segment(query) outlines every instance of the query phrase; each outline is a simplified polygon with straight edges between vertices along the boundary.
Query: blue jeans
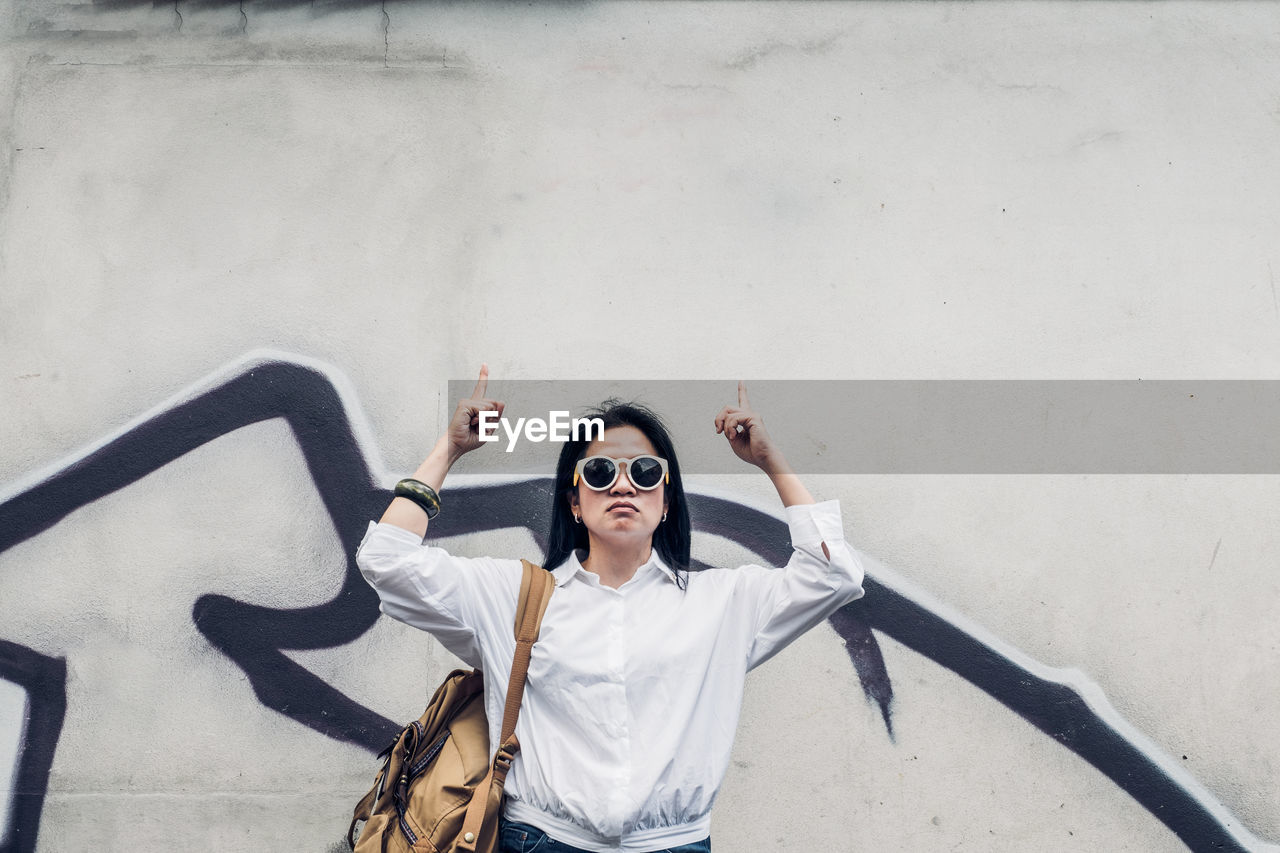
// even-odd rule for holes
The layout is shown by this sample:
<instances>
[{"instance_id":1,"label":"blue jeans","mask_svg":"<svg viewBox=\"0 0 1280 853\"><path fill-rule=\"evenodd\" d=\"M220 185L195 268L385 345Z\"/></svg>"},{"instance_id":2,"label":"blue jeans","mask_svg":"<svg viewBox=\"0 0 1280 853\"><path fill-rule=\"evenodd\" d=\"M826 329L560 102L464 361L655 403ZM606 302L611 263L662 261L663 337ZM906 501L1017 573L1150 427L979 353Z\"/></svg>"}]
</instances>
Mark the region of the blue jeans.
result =
<instances>
[{"instance_id":1,"label":"blue jeans","mask_svg":"<svg viewBox=\"0 0 1280 853\"><path fill-rule=\"evenodd\" d=\"M590 852L552 839L544 832L529 824L508 821L504 818L500 822L500 844L499 853L588 853ZM655 853L711 853L710 837L702 841L653 852Z\"/></svg>"}]
</instances>

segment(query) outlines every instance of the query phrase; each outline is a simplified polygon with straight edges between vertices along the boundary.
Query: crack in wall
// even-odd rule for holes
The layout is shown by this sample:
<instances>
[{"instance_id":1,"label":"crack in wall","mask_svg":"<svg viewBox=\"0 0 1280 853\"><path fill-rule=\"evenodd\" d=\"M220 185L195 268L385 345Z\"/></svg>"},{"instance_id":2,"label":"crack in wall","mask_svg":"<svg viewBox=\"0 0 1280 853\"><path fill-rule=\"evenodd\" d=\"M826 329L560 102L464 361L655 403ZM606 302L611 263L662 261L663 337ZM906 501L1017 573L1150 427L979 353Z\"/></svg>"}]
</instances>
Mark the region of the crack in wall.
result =
<instances>
[{"instance_id":1,"label":"crack in wall","mask_svg":"<svg viewBox=\"0 0 1280 853\"><path fill-rule=\"evenodd\" d=\"M383 61L384 67L389 67L389 40L390 18L389 14L387 10L386 0L382 0L381 5L381 11L383 19L384 52Z\"/></svg>"}]
</instances>

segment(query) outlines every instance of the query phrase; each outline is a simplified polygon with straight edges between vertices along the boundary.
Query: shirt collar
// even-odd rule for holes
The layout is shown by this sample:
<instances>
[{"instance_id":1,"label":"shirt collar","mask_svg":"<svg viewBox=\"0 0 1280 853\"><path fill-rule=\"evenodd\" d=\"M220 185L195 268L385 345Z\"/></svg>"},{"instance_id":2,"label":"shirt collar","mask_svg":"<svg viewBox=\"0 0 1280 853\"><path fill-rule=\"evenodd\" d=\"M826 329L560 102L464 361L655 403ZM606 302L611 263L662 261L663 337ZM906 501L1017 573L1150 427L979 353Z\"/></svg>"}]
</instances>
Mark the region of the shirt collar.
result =
<instances>
[{"instance_id":1,"label":"shirt collar","mask_svg":"<svg viewBox=\"0 0 1280 853\"><path fill-rule=\"evenodd\" d=\"M566 561L552 571L557 587L561 587L568 583L570 579L580 572L587 574L592 574L581 565L580 553L584 556L586 552L580 549L574 549ZM658 570L672 582L678 584L675 573L662 559L656 549L651 549L650 559L635 570L637 575L652 568Z\"/></svg>"}]
</instances>

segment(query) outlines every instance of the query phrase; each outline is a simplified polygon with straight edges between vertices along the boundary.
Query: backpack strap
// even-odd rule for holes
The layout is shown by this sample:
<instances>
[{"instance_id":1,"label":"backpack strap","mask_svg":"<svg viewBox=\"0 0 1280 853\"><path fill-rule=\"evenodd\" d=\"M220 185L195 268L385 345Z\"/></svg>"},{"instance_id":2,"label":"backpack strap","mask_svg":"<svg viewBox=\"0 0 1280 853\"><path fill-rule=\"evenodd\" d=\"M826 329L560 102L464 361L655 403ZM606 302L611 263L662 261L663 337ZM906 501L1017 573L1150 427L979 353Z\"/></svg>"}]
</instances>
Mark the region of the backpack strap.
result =
<instances>
[{"instance_id":1,"label":"backpack strap","mask_svg":"<svg viewBox=\"0 0 1280 853\"><path fill-rule=\"evenodd\" d=\"M498 748L488 774L475 790L467 809L461 836L455 849L460 853L474 853L484 821L490 792L495 784L502 787L519 744L514 732L518 718L533 646L539 635L541 622L555 585L553 574L523 559L523 574L514 623L516 645L506 698Z\"/></svg>"},{"instance_id":2,"label":"backpack strap","mask_svg":"<svg viewBox=\"0 0 1280 853\"><path fill-rule=\"evenodd\" d=\"M522 560L524 570L515 621L515 638L517 642L508 687L499 743L504 743L513 735L518 717L533 645L539 636L541 622L554 587L554 576L526 560Z\"/></svg>"}]
</instances>

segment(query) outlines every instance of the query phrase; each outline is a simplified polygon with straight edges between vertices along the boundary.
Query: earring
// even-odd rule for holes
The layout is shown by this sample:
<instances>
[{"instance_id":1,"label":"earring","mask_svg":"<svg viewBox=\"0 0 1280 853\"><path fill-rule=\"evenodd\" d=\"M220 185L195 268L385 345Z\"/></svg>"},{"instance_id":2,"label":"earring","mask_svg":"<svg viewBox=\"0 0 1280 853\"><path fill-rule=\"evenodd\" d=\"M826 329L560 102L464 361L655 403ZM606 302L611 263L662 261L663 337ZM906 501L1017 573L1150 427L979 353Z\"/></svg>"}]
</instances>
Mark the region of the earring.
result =
<instances>
[{"instance_id":1,"label":"earring","mask_svg":"<svg viewBox=\"0 0 1280 853\"><path fill-rule=\"evenodd\" d=\"M575 521L575 523L581 524L581 516L576 514L574 515Z\"/></svg>"},{"instance_id":2,"label":"earring","mask_svg":"<svg viewBox=\"0 0 1280 853\"><path fill-rule=\"evenodd\" d=\"M664 511L664 512L661 519L662 522L665 522L667 518L667 511Z\"/></svg>"}]
</instances>

